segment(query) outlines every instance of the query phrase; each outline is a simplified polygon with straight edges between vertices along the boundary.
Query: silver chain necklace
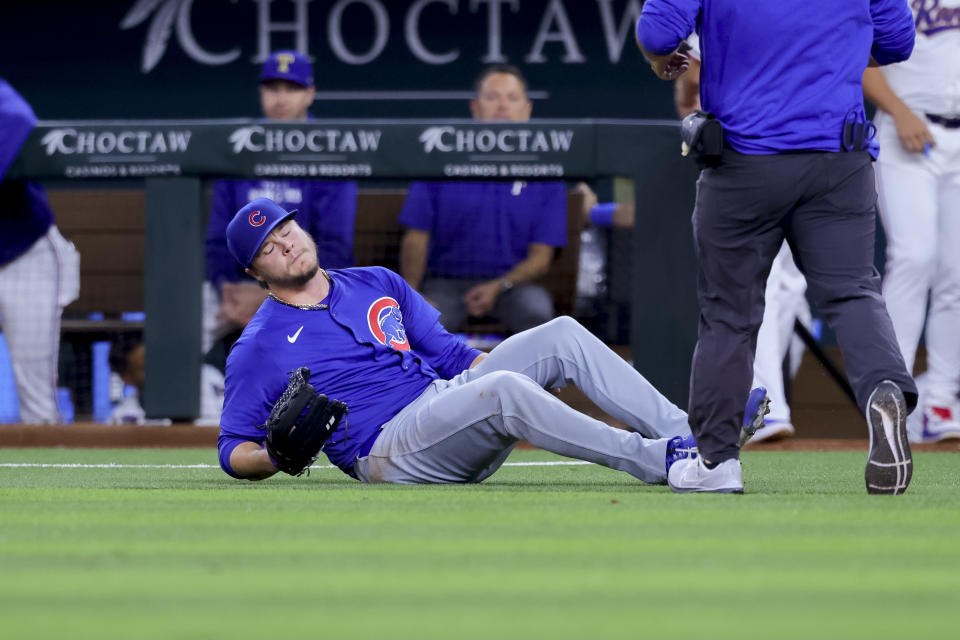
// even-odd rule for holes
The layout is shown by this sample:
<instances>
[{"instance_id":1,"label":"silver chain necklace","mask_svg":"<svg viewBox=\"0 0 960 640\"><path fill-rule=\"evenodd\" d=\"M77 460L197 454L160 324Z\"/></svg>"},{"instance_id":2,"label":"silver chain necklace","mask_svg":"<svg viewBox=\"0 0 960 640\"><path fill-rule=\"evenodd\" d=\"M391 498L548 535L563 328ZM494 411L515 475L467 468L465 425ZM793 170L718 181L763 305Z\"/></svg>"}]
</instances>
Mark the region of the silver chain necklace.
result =
<instances>
[{"instance_id":1,"label":"silver chain necklace","mask_svg":"<svg viewBox=\"0 0 960 640\"><path fill-rule=\"evenodd\" d=\"M303 310L323 310L329 308L328 304L323 303L307 304L295 304L282 299L271 292L267 296L284 305Z\"/></svg>"},{"instance_id":2,"label":"silver chain necklace","mask_svg":"<svg viewBox=\"0 0 960 640\"><path fill-rule=\"evenodd\" d=\"M300 304L289 302L277 296L272 292L268 292L268 296L277 302L287 306L303 310L324 310L329 308L329 305L324 303ZM320 271L327 280L332 285L332 280L325 270L321 269Z\"/></svg>"}]
</instances>

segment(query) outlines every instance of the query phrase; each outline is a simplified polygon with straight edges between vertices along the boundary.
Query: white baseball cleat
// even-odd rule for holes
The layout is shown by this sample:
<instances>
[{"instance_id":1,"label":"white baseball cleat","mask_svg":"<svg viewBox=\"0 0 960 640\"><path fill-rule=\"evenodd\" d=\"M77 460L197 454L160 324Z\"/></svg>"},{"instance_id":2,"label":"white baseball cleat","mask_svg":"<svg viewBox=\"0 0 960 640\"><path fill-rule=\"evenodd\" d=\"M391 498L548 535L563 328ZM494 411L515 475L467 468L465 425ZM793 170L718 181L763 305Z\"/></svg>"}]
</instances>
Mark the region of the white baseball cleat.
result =
<instances>
[{"instance_id":1,"label":"white baseball cleat","mask_svg":"<svg viewBox=\"0 0 960 640\"><path fill-rule=\"evenodd\" d=\"M868 461L865 471L866 491L871 494L903 494L911 480L913 464L906 428L907 408L903 393L896 384L889 380L885 380L876 387L868 399L866 414L870 439L870 448Z\"/></svg>"},{"instance_id":2,"label":"white baseball cleat","mask_svg":"<svg viewBox=\"0 0 960 640\"><path fill-rule=\"evenodd\" d=\"M729 459L719 464L714 469L709 469L704 465L702 457L684 458L673 463L668 472L668 484L673 491L679 493L700 492L723 493L743 493L742 472L740 461L736 459Z\"/></svg>"},{"instance_id":3,"label":"white baseball cleat","mask_svg":"<svg viewBox=\"0 0 960 640\"><path fill-rule=\"evenodd\" d=\"M752 443L764 441L771 441L783 439L793 436L795 433L795 429L791 422L783 420L766 418L763 426L757 429L753 436L748 440Z\"/></svg>"}]
</instances>

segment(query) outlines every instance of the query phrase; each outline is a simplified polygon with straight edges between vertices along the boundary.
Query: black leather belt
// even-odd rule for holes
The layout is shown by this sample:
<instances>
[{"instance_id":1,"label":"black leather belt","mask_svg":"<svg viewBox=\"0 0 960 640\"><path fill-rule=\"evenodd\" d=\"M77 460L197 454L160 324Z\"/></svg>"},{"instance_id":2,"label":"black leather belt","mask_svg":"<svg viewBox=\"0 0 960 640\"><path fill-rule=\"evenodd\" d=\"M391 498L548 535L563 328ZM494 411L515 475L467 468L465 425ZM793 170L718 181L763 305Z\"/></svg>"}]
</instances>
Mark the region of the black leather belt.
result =
<instances>
[{"instance_id":1,"label":"black leather belt","mask_svg":"<svg viewBox=\"0 0 960 640\"><path fill-rule=\"evenodd\" d=\"M960 117L949 117L927 113L926 118L930 121L949 129L960 128Z\"/></svg>"}]
</instances>

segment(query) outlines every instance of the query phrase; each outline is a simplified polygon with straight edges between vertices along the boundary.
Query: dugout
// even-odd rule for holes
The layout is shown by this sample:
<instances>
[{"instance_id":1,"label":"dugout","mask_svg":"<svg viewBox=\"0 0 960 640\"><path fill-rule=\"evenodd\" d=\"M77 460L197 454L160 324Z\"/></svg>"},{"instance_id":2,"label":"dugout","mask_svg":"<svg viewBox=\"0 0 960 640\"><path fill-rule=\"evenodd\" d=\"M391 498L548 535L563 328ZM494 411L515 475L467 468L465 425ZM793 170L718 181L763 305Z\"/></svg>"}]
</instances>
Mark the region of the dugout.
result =
<instances>
[{"instance_id":1,"label":"dugout","mask_svg":"<svg viewBox=\"0 0 960 640\"><path fill-rule=\"evenodd\" d=\"M314 120L307 123L277 123L254 120L187 121L40 122L27 141L8 177L44 180L56 212L58 190L68 189L91 209L86 228L65 230L85 233L84 265L95 260L101 273L81 288L81 308L103 307L115 291L135 296L138 283L142 286L148 381L143 403L148 417L195 418L199 410L199 374L201 363L201 284L203 279L205 222L208 209L207 181L219 178L288 178L346 179L358 181L367 199L358 203L357 233L388 236L400 232L388 214L403 201L397 186L412 180L565 180L613 178L620 194L632 192L636 209L629 264L619 264L630 296L630 339L634 366L681 408L687 405L690 360L696 340L698 309L695 296L696 266L689 227L697 168L679 155L678 123L669 121L538 120L522 123L489 123L470 120ZM563 313L570 304L557 294L570 284L570 265L559 261L551 288ZM126 234L133 250L120 255L105 248L105 234ZM358 264L390 262L388 241L364 256L358 255ZM118 210L104 210L102 190L109 188Z\"/></svg>"}]
</instances>

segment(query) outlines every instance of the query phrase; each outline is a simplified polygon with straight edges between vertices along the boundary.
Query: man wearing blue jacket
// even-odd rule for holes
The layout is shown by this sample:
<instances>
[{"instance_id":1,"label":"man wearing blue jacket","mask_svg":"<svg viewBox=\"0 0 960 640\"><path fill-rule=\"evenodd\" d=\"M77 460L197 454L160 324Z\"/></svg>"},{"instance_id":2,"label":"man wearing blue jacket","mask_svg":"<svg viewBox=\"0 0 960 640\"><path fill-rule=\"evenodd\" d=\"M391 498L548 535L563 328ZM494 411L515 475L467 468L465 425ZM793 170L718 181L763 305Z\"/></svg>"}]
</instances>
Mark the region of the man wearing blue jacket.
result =
<instances>
[{"instance_id":1,"label":"man wearing blue jacket","mask_svg":"<svg viewBox=\"0 0 960 640\"><path fill-rule=\"evenodd\" d=\"M699 175L693 221L695 246L699 261L698 292L700 306L699 339L693 358L690 388L690 422L701 456L673 466L668 482L678 492L742 492L737 411L750 386L757 334L763 314L764 282L785 237L808 283L809 293L836 333L850 381L869 424L870 450L865 478L868 493L899 494L906 490L912 476L912 460L905 428L906 415L916 403L916 385L906 369L880 291L880 278L873 264L876 194L872 161L877 152L872 125L865 120L861 78L866 65L885 65L909 58L916 30L905 0L782 0L647 0L637 24L637 41L659 78L673 80L690 64L679 44L694 31L699 35L701 54L700 104L723 126L725 143L719 158Z\"/></svg>"}]
</instances>

